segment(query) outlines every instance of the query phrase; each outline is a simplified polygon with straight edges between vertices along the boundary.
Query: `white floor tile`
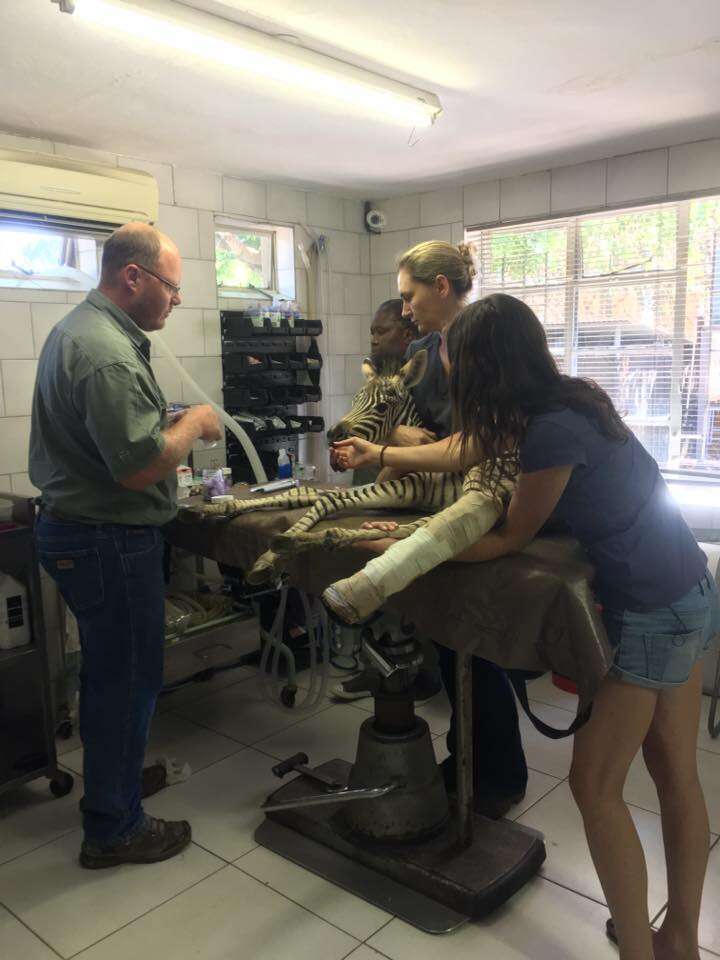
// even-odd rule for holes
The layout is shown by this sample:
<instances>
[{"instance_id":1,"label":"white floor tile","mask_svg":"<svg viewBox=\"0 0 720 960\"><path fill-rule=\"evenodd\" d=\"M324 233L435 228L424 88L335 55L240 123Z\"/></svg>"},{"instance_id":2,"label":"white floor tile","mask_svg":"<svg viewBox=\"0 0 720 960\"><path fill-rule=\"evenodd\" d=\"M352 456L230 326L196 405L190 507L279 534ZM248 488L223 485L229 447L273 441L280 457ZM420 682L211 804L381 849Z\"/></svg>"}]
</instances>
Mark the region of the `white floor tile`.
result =
<instances>
[{"instance_id":1,"label":"white floor tile","mask_svg":"<svg viewBox=\"0 0 720 960\"><path fill-rule=\"evenodd\" d=\"M711 831L715 834L720 834L720 755L701 750L697 751L699 773L708 809ZM660 812L659 802L655 786L648 772L641 754L639 754L631 766L624 793L625 798L628 802L656 813Z\"/></svg>"},{"instance_id":2,"label":"white floor tile","mask_svg":"<svg viewBox=\"0 0 720 960\"><path fill-rule=\"evenodd\" d=\"M437 764L441 763L449 756L449 752L447 746L445 734L438 734L433 737L433 748L435 753Z\"/></svg>"},{"instance_id":3,"label":"white floor tile","mask_svg":"<svg viewBox=\"0 0 720 960\"><path fill-rule=\"evenodd\" d=\"M173 820L186 819L191 823L194 840L201 846L228 861L233 861L255 847L254 832L263 818L260 808L269 793L280 787L281 781L273 776L271 770L273 763L271 758L252 749L245 749L200 772L188 781L162 791L145 802L145 809L151 815Z\"/></svg>"},{"instance_id":4,"label":"white floor tile","mask_svg":"<svg viewBox=\"0 0 720 960\"><path fill-rule=\"evenodd\" d=\"M235 862L235 866L280 893L360 940L365 940L392 919L392 915L262 847L258 847Z\"/></svg>"},{"instance_id":5,"label":"white floor tile","mask_svg":"<svg viewBox=\"0 0 720 960\"><path fill-rule=\"evenodd\" d=\"M493 913L485 920L466 925L450 935L442 937L429 936L396 919L369 940L368 944L394 960L436 960L439 954L446 960L522 960L576 960L580 955L587 960L617 960L617 950L605 939L604 928L607 912L603 906L537 877L504 906Z\"/></svg>"},{"instance_id":6,"label":"white floor tile","mask_svg":"<svg viewBox=\"0 0 720 960\"><path fill-rule=\"evenodd\" d=\"M74 728L72 736L68 739L64 739L56 737L56 753L59 758L80 748L82 746L76 719L74 723Z\"/></svg>"},{"instance_id":7,"label":"white floor tile","mask_svg":"<svg viewBox=\"0 0 720 960\"><path fill-rule=\"evenodd\" d=\"M246 745L250 745L292 725L307 716L279 708L263 699L258 678L253 678L234 685L210 696L179 708L177 714L206 727L233 738ZM323 702L316 712L328 708L327 702Z\"/></svg>"},{"instance_id":8,"label":"white floor tile","mask_svg":"<svg viewBox=\"0 0 720 960\"><path fill-rule=\"evenodd\" d=\"M217 761L243 749L243 745L237 741L197 725L172 713L168 713L155 717L152 722L145 760L147 766L160 758L170 758L183 763L188 763L194 773ZM83 750L81 748L62 757L62 764L72 770L82 772Z\"/></svg>"},{"instance_id":9,"label":"white floor tile","mask_svg":"<svg viewBox=\"0 0 720 960\"><path fill-rule=\"evenodd\" d=\"M448 731L450 724L450 705L444 689L443 689L425 704L416 707L415 713L426 720L433 734L443 734Z\"/></svg>"},{"instance_id":10,"label":"white floor tile","mask_svg":"<svg viewBox=\"0 0 720 960\"><path fill-rule=\"evenodd\" d=\"M357 941L231 866L223 870L126 927L82 955L82 960L126 960L130 958L168 957L174 960L294 960L341 960L357 946Z\"/></svg>"},{"instance_id":11,"label":"white floor tile","mask_svg":"<svg viewBox=\"0 0 720 960\"><path fill-rule=\"evenodd\" d=\"M547 858L541 872L546 877L570 889L604 903L604 896L588 850L581 817L570 791L568 784L564 781L516 821L535 828L544 834L547 853ZM665 903L667 892L660 816L631 806L630 810L644 848L648 866L650 915L657 913Z\"/></svg>"},{"instance_id":12,"label":"white floor tile","mask_svg":"<svg viewBox=\"0 0 720 960\"><path fill-rule=\"evenodd\" d=\"M568 776L572 759L573 737L557 740L553 740L536 730L524 712L520 709L520 726L522 741L528 766L537 771L562 779ZM575 715L567 710L530 700L530 707L539 718L559 729L567 729Z\"/></svg>"},{"instance_id":13,"label":"white floor tile","mask_svg":"<svg viewBox=\"0 0 720 960\"><path fill-rule=\"evenodd\" d=\"M364 944L362 944L345 959L348 960L382 960L386 955L380 953Z\"/></svg>"},{"instance_id":14,"label":"white floor tile","mask_svg":"<svg viewBox=\"0 0 720 960\"><path fill-rule=\"evenodd\" d=\"M65 797L57 799L50 792L47 779L36 780L0 796L0 865L78 828L80 824L79 801L83 791L81 778L76 777L74 789Z\"/></svg>"},{"instance_id":15,"label":"white floor tile","mask_svg":"<svg viewBox=\"0 0 720 960\"><path fill-rule=\"evenodd\" d=\"M568 710L575 714L577 710L578 700L577 695L566 692L555 686L552 681L552 674L548 672L538 679L528 682L527 686L528 696L531 700Z\"/></svg>"},{"instance_id":16,"label":"white floor tile","mask_svg":"<svg viewBox=\"0 0 720 960\"><path fill-rule=\"evenodd\" d=\"M194 845L173 859L153 865L127 866L96 871L83 870L76 862L82 835L77 831L62 838L0 868L0 901L46 942L65 957L71 956L207 876L222 865L221 861Z\"/></svg>"},{"instance_id":17,"label":"white floor tile","mask_svg":"<svg viewBox=\"0 0 720 960\"><path fill-rule=\"evenodd\" d=\"M57 955L45 944L5 909L0 906L0 956L9 960L21 957L25 960L56 960Z\"/></svg>"},{"instance_id":18,"label":"white floor tile","mask_svg":"<svg viewBox=\"0 0 720 960\"><path fill-rule=\"evenodd\" d=\"M516 820L521 816L531 807L545 796L561 782L559 779L528 768L528 781L525 798L511 809L505 819Z\"/></svg>"},{"instance_id":19,"label":"white floor tile","mask_svg":"<svg viewBox=\"0 0 720 960\"><path fill-rule=\"evenodd\" d=\"M289 727L255 744L257 749L279 759L285 759L300 751L308 755L311 766L316 766L328 760L339 758L352 763L355 759L359 732L362 724L369 716L366 712L350 708L344 704L329 707L321 712Z\"/></svg>"},{"instance_id":20,"label":"white floor tile","mask_svg":"<svg viewBox=\"0 0 720 960\"><path fill-rule=\"evenodd\" d=\"M718 908L720 901L720 842L711 850L706 878L700 919L699 938L700 946L709 950L716 954L720 954L720 912Z\"/></svg>"},{"instance_id":21,"label":"white floor tile","mask_svg":"<svg viewBox=\"0 0 720 960\"><path fill-rule=\"evenodd\" d=\"M257 672L254 667L242 666L231 669L218 671L209 679L195 679L183 684L171 692L163 694L158 699L156 713L161 714L196 701L242 681L252 678Z\"/></svg>"}]
</instances>

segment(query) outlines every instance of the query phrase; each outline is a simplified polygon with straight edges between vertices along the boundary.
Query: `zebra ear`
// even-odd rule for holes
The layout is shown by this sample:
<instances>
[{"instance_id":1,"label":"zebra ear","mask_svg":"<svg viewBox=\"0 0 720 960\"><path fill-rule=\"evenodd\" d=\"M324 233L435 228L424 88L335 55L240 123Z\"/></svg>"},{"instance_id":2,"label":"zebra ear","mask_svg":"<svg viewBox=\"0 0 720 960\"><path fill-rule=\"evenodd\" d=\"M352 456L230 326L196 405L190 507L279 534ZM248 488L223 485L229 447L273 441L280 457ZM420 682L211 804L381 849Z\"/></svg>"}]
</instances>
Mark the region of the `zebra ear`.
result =
<instances>
[{"instance_id":1,"label":"zebra ear","mask_svg":"<svg viewBox=\"0 0 720 960\"><path fill-rule=\"evenodd\" d=\"M427 350L422 349L417 351L403 367L399 370L399 375L406 388L411 388L421 382L427 370L428 362L428 355Z\"/></svg>"},{"instance_id":2,"label":"zebra ear","mask_svg":"<svg viewBox=\"0 0 720 960\"><path fill-rule=\"evenodd\" d=\"M377 376L377 369L371 358L365 357L362 362L361 366L362 374L367 382Z\"/></svg>"}]
</instances>

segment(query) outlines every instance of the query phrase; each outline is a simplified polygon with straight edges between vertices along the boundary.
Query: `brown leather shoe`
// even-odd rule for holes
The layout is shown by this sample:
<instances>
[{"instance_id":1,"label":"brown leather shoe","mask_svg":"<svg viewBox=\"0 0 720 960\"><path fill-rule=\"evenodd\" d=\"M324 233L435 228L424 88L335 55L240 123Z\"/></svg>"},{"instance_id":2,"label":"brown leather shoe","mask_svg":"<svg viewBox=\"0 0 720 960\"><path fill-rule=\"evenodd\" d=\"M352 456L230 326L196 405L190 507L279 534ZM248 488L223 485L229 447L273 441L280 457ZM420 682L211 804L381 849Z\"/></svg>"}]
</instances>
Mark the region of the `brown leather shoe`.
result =
<instances>
[{"instance_id":1,"label":"brown leather shoe","mask_svg":"<svg viewBox=\"0 0 720 960\"><path fill-rule=\"evenodd\" d=\"M167 786L167 771L165 766L161 763L157 763L147 767L142 770L141 796L144 799L152 796Z\"/></svg>"},{"instance_id":2,"label":"brown leather shoe","mask_svg":"<svg viewBox=\"0 0 720 960\"><path fill-rule=\"evenodd\" d=\"M145 815L143 824L132 836L108 848L100 848L83 841L79 858L80 866L89 869L99 869L127 863L153 863L167 860L180 853L191 841L191 827L187 821L169 821L158 819Z\"/></svg>"}]
</instances>

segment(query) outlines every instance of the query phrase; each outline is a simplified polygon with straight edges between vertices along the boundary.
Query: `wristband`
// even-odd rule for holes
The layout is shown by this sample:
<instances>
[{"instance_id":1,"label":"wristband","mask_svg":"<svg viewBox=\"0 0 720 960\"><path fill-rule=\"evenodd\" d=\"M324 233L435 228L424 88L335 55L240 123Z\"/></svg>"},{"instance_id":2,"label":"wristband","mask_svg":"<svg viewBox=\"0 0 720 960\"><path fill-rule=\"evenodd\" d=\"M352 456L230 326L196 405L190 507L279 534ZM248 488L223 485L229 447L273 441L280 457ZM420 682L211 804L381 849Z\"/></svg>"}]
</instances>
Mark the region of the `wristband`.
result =
<instances>
[{"instance_id":1,"label":"wristband","mask_svg":"<svg viewBox=\"0 0 720 960\"><path fill-rule=\"evenodd\" d=\"M379 465L382 470L385 466L384 461L384 456L389 444L384 444L381 448L379 458Z\"/></svg>"}]
</instances>

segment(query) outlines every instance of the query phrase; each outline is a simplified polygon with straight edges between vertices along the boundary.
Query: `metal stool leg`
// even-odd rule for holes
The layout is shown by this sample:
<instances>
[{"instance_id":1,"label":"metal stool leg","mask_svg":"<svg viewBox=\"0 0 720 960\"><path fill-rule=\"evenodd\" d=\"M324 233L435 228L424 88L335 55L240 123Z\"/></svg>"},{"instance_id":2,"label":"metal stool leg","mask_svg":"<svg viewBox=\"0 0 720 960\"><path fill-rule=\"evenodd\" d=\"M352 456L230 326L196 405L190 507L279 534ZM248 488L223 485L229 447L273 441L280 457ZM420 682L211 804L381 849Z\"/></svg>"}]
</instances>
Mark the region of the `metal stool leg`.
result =
<instances>
[{"instance_id":1,"label":"metal stool leg","mask_svg":"<svg viewBox=\"0 0 720 960\"><path fill-rule=\"evenodd\" d=\"M458 832L461 845L468 848L473 842L473 783L472 714L473 710L472 697L472 655L458 652L456 656L456 760L457 780Z\"/></svg>"},{"instance_id":2,"label":"metal stool leg","mask_svg":"<svg viewBox=\"0 0 720 960\"><path fill-rule=\"evenodd\" d=\"M720 697L720 651L718 654L714 683L711 695L711 703L708 721L708 730L711 737L715 740L720 734L720 721L716 721L716 717L718 705L718 701Z\"/></svg>"}]
</instances>

